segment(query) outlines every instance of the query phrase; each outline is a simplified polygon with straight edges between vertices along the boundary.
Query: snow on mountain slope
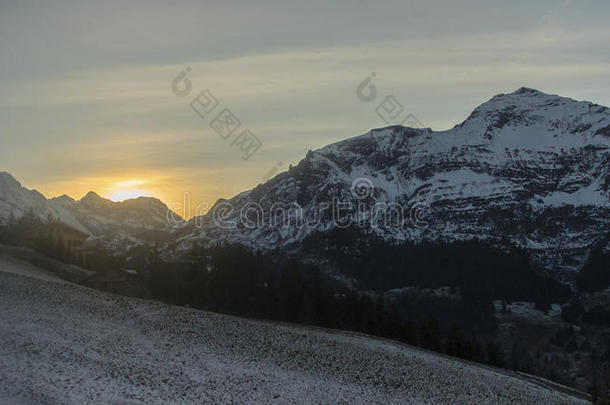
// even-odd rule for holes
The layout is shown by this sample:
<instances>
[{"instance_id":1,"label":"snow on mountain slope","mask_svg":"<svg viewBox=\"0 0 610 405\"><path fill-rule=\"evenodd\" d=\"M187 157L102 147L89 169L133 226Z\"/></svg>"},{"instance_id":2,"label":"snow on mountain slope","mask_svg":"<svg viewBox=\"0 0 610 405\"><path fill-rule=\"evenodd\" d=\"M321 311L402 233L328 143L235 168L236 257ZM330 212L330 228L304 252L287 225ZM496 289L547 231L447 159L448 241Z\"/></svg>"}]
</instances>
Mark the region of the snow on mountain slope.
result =
<instances>
[{"instance_id":1,"label":"snow on mountain slope","mask_svg":"<svg viewBox=\"0 0 610 405\"><path fill-rule=\"evenodd\" d=\"M65 204L61 204L57 203L53 200L47 200L42 194L35 190L30 190L24 187L7 172L0 172L0 225L8 222L11 217L18 219L30 210L39 215L41 219L45 220L50 217L60 221L73 228L85 233L89 233L87 229L74 217Z\"/></svg>"},{"instance_id":2,"label":"snow on mountain slope","mask_svg":"<svg viewBox=\"0 0 610 405\"><path fill-rule=\"evenodd\" d=\"M148 234L159 232L168 232L173 229L167 221L168 207L157 198L143 197L117 202L105 199L93 192L89 192L84 198L71 204L69 210L94 236L109 240L113 240L122 245L126 238L136 242ZM173 218L180 218L175 214Z\"/></svg>"},{"instance_id":3,"label":"snow on mountain slope","mask_svg":"<svg viewBox=\"0 0 610 405\"><path fill-rule=\"evenodd\" d=\"M30 190L24 187L8 173L0 171L0 224L7 223L11 217L17 219L31 210L45 220L51 218L100 239L110 245L121 245L126 238L136 242L145 234L158 231L168 232L172 229L167 220L168 208L164 203L154 198L142 197L121 202L114 202L103 198L91 191L78 202L66 195L50 199L46 199L42 194L35 190ZM180 217L173 215L174 220Z\"/></svg>"},{"instance_id":4,"label":"snow on mountain slope","mask_svg":"<svg viewBox=\"0 0 610 405\"><path fill-rule=\"evenodd\" d=\"M4 271L7 267L18 267L23 264L0 259L0 402L13 404L48 403L80 404L85 403L197 403L278 403L489 404L587 404L585 400L570 395L568 389L550 383L460 361L384 340L353 334L243 319L109 294L66 283L59 283L38 279L32 269Z\"/></svg>"},{"instance_id":5,"label":"snow on mountain slope","mask_svg":"<svg viewBox=\"0 0 610 405\"><path fill-rule=\"evenodd\" d=\"M240 243L264 250L297 244L317 231L324 232L342 225L333 209L336 200L352 214L351 223L363 220L365 231L383 238L390 242L433 240L449 241L479 239L499 244L510 244L529 250L533 259L544 268L559 275L571 274L581 266L591 246L610 230L610 112L607 107L522 88L513 93L498 95L480 106L462 123L449 130L437 132L428 129L394 126L380 129L312 151L296 166L265 183L228 201L221 201L206 216L192 220L181 239L185 248L198 241L205 244L223 242ZM400 208L402 222L378 223L377 208L384 204ZM285 210L292 208L304 219L304 226L294 221L285 226L277 226L278 207ZM364 186L364 194L358 195L359 186Z\"/></svg>"}]
</instances>

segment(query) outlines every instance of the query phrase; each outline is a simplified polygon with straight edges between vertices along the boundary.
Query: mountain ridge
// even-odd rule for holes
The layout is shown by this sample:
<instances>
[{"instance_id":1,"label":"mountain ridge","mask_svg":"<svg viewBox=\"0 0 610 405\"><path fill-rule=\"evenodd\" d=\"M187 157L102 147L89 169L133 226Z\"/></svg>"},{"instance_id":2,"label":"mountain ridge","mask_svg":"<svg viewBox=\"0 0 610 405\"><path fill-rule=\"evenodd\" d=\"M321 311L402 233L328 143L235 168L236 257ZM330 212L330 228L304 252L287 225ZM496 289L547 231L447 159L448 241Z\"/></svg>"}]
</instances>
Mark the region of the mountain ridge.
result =
<instances>
[{"instance_id":1,"label":"mountain ridge","mask_svg":"<svg viewBox=\"0 0 610 405\"><path fill-rule=\"evenodd\" d=\"M608 228L610 169L610 137L605 133L610 121L609 108L592 103L548 94L528 88L521 88L512 93L496 95L478 107L461 123L445 131L397 126L381 128L310 151L297 165L254 188L219 203L207 215L191 220L179 239L184 251L194 244L237 243L261 250L268 250L296 244L315 232L326 232L336 227L336 221L324 220L309 228L271 226L270 208L276 204L297 204L304 219L312 219L321 204L336 199L353 205L364 204L369 210L375 203L398 204L406 211L419 204L426 205L432 213L428 227L378 227L367 231L392 243L420 240L451 242L479 237L496 244L508 243L531 251L533 259L544 268L561 276L577 271L586 258L589 248ZM240 215L247 206L261 208L256 214L263 219L261 226L249 227ZM223 221L240 224L229 229L215 223L215 211L220 206L225 209ZM370 189L364 199L354 196L354 183L363 180ZM567 228L563 230L557 225L567 220Z\"/></svg>"},{"instance_id":2,"label":"mountain ridge","mask_svg":"<svg viewBox=\"0 0 610 405\"><path fill-rule=\"evenodd\" d=\"M11 218L16 220L31 211L44 221L51 219L59 221L73 228L89 235L92 242L100 242L110 249L117 250L144 243L150 232L162 232L169 233L172 229L166 219L170 212L175 219L180 217L171 211L162 201L151 197L143 197L117 202L102 197L93 191L89 192L78 201L64 194L58 197L48 198L36 190L27 189L8 172L0 172L0 225L6 224Z\"/></svg>"},{"instance_id":3,"label":"mountain ridge","mask_svg":"<svg viewBox=\"0 0 610 405\"><path fill-rule=\"evenodd\" d=\"M31 208L100 237L114 240L110 247L117 248L126 237L137 243L137 234L149 231L164 231L169 241L177 239L178 247L172 254L179 257L196 244L243 244L253 249L266 251L296 246L314 233L327 232L339 226L333 212L320 212L319 207L335 200L365 209L353 217L373 225L376 205L398 205L402 221L398 224L365 227L364 232L393 244L414 241L452 242L479 239L500 246L510 246L528 250L536 263L549 272L568 278L581 267L594 243L607 233L610 196L610 111L607 107L522 87L511 93L498 94L480 105L462 122L447 130L434 131L429 128L413 128L396 125L372 130L309 152L297 165L250 190L244 191L229 199L219 199L207 214L179 224L167 222L169 208L156 198L139 198L115 203L91 191L78 201L66 196L48 199L36 191L26 189L7 172L0 172L0 223L16 209ZM300 219L315 220L311 226L296 226L290 223L278 226L270 210L277 205L298 207ZM253 207L259 223L251 227L252 211L241 216L246 207ZM219 226L217 213L224 209L221 220L237 226Z\"/></svg>"}]
</instances>

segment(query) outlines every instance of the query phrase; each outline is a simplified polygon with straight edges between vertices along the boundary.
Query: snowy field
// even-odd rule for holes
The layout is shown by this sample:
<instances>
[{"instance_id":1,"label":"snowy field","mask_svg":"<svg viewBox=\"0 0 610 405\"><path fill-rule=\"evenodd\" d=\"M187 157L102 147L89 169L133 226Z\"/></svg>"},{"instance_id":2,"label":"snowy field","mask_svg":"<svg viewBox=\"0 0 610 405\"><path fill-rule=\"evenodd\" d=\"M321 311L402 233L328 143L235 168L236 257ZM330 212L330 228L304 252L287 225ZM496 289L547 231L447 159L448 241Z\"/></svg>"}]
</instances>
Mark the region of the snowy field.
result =
<instances>
[{"instance_id":1,"label":"snowy field","mask_svg":"<svg viewBox=\"0 0 610 405\"><path fill-rule=\"evenodd\" d=\"M169 403L173 404L314 403L361 404L584 404L588 402L548 388L546 383L506 374L387 341L346 333L248 320L103 293L57 280L52 275L15 259L0 255L0 403L5 404L98 404Z\"/></svg>"}]
</instances>

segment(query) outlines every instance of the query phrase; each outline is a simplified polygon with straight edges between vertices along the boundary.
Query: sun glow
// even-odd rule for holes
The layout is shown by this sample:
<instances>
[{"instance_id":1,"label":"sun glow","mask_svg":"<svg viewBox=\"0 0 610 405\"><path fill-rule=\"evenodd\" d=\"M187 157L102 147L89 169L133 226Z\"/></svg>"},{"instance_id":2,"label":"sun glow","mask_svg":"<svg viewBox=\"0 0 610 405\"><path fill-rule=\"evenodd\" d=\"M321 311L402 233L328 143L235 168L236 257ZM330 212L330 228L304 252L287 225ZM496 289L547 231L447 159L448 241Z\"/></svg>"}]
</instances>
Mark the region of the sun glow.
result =
<instances>
[{"instance_id":1,"label":"sun glow","mask_svg":"<svg viewBox=\"0 0 610 405\"><path fill-rule=\"evenodd\" d=\"M147 183L146 182L137 180L130 180L128 181L124 181L114 184L112 191L108 194L107 198L113 201L118 202L130 199L141 197L150 197L153 195L139 187Z\"/></svg>"}]
</instances>

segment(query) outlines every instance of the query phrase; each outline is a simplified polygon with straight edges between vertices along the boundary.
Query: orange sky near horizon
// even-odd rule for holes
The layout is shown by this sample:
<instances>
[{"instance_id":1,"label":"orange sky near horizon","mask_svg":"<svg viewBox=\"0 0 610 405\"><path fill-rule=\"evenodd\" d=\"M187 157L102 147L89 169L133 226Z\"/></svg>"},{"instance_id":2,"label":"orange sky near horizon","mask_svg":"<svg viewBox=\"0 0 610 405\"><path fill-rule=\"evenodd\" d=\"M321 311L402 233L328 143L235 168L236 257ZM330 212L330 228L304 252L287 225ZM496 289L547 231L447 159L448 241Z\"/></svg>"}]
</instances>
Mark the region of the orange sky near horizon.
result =
<instances>
[{"instance_id":1,"label":"orange sky near horizon","mask_svg":"<svg viewBox=\"0 0 610 405\"><path fill-rule=\"evenodd\" d=\"M232 182L225 181L217 175L205 175L207 182L177 181L169 177L157 176L144 173L139 173L132 175L109 177L88 177L78 178L41 184L28 184L16 176L23 186L40 192L48 198L58 197L65 194L76 200L83 198L88 192L93 191L102 197L116 202L139 197L153 197L159 199L178 214L187 219L204 213L220 198L229 198L251 187L247 184L238 185Z\"/></svg>"}]
</instances>

